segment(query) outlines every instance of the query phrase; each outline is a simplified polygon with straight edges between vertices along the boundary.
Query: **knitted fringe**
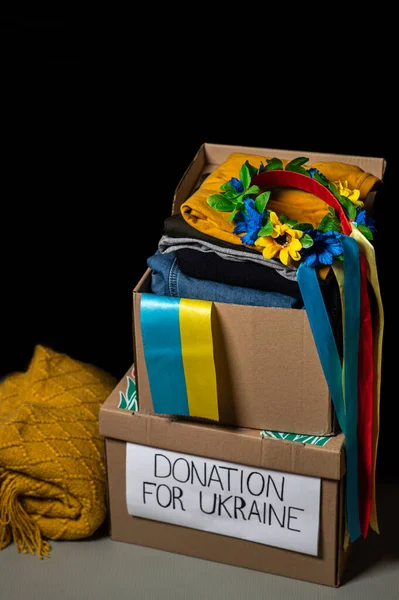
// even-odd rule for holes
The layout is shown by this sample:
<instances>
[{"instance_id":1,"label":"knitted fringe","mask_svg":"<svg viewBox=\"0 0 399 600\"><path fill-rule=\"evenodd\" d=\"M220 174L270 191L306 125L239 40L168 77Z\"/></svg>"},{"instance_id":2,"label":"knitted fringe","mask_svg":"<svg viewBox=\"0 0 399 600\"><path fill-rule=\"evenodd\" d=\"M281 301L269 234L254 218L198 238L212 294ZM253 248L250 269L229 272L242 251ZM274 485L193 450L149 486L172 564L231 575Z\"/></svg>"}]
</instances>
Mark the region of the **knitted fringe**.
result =
<instances>
[{"instance_id":1,"label":"knitted fringe","mask_svg":"<svg viewBox=\"0 0 399 600\"><path fill-rule=\"evenodd\" d=\"M49 557L50 547L49 543L43 539L39 527L20 504L14 480L15 476L13 473L0 468L0 551L8 546L13 540L16 545L18 550L23 553L37 554L39 558Z\"/></svg>"}]
</instances>

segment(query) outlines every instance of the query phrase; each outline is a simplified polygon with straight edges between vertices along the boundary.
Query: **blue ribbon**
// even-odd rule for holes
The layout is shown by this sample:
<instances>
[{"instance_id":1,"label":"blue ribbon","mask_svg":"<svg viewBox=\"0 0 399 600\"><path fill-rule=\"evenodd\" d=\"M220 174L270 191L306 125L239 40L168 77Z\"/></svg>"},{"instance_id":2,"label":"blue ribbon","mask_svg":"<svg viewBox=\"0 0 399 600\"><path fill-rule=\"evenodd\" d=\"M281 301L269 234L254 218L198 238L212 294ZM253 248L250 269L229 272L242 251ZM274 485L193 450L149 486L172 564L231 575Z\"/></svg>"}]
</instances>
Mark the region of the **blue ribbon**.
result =
<instances>
[{"instance_id":1,"label":"blue ribbon","mask_svg":"<svg viewBox=\"0 0 399 600\"><path fill-rule=\"evenodd\" d=\"M351 502L347 504L348 529L350 534L350 539L353 541L361 535L359 512L358 483L358 453L357 430L358 396L358 359L360 324L360 256L358 244L353 238L342 236L341 241L344 252L344 357L344 393L346 413L346 435L347 488L351 496Z\"/></svg>"},{"instance_id":2,"label":"blue ribbon","mask_svg":"<svg viewBox=\"0 0 399 600\"><path fill-rule=\"evenodd\" d=\"M189 411L182 355L179 318L180 298L159 296L143 293L141 297L140 310L140 321L145 359L154 411L157 414L171 414L189 416Z\"/></svg>"},{"instance_id":3,"label":"blue ribbon","mask_svg":"<svg viewBox=\"0 0 399 600\"><path fill-rule=\"evenodd\" d=\"M349 535L352 542L361 535L359 512L358 489L357 413L358 383L358 356L360 317L360 258L358 245L354 239L342 235L341 240L344 253L344 375L336 344L318 281L315 269L301 264L297 272L297 278L324 374L326 378L340 427L346 438L346 461L347 465L346 490L346 500Z\"/></svg>"}]
</instances>

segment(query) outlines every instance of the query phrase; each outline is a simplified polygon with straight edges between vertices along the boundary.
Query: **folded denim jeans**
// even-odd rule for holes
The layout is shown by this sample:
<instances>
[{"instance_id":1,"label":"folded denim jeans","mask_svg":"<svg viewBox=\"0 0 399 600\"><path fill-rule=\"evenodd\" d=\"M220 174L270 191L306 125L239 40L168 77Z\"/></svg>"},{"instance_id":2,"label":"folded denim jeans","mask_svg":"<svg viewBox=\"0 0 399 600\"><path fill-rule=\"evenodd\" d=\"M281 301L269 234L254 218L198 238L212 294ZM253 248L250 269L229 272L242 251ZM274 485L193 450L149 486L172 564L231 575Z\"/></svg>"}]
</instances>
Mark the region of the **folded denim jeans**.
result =
<instances>
[{"instance_id":1,"label":"folded denim jeans","mask_svg":"<svg viewBox=\"0 0 399 600\"><path fill-rule=\"evenodd\" d=\"M303 302L299 300L277 292L269 292L190 277L182 273L179 267L175 253L171 252L164 254L158 251L148 259L147 264L152 271L151 282L152 293L159 295L204 300L243 305L282 308L303 308Z\"/></svg>"}]
</instances>

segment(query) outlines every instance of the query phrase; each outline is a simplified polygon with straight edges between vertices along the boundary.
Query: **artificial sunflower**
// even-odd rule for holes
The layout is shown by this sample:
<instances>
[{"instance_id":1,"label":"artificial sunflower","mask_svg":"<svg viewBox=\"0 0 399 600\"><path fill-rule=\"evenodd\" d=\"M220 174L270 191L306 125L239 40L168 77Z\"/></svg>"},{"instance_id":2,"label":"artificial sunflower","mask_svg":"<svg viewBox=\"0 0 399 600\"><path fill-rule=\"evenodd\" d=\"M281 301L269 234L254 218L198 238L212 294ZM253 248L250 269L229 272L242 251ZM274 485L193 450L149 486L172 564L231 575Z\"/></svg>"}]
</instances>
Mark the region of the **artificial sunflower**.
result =
<instances>
[{"instance_id":1,"label":"artificial sunflower","mask_svg":"<svg viewBox=\"0 0 399 600\"><path fill-rule=\"evenodd\" d=\"M263 236L258 238L255 243L258 246L264 247L262 253L265 259L270 259L279 256L280 260L283 264L288 265L290 257L295 261L299 261L301 257L299 252L302 248L301 242L299 241L303 234L302 231L293 229L287 224L283 224L279 219L276 213L271 211L269 217L270 220L273 225L273 231L270 236Z\"/></svg>"},{"instance_id":2,"label":"artificial sunflower","mask_svg":"<svg viewBox=\"0 0 399 600\"><path fill-rule=\"evenodd\" d=\"M340 182L342 181L336 181L335 184L338 189L340 195L348 198L354 205L358 206L363 207L364 203L360 200L359 201L360 195L360 189L355 189L351 190L348 186L348 181Z\"/></svg>"}]
</instances>

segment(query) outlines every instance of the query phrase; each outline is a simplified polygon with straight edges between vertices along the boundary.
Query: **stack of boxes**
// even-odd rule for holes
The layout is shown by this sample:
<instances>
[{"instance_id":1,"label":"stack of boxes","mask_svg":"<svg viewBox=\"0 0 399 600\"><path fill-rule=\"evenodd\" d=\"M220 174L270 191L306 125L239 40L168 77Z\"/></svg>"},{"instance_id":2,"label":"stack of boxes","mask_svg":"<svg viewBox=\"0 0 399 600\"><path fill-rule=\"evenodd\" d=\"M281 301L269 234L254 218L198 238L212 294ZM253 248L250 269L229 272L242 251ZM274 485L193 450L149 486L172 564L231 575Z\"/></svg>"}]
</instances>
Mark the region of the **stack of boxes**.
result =
<instances>
[{"instance_id":1,"label":"stack of boxes","mask_svg":"<svg viewBox=\"0 0 399 600\"><path fill-rule=\"evenodd\" d=\"M133 292L134 345L135 364L103 405L100 412L100 433L105 436L111 530L113 539L329 585L336 586L340 584L348 556L344 549L345 518L344 501L345 469L344 436L336 432L334 411L305 310L242 306L215 302L213 306L218 329L218 351L223 357L223 373L218 373L218 401L219 419L217 424L197 419L155 415L144 353L140 314L141 296L151 292L151 271L147 270ZM200 149L177 187L172 212L177 213L204 173L210 173L233 152L290 158L303 154L299 152L205 144ZM339 161L356 165L382 179L384 168L384 159L307 153L311 161Z\"/></svg>"}]
</instances>

